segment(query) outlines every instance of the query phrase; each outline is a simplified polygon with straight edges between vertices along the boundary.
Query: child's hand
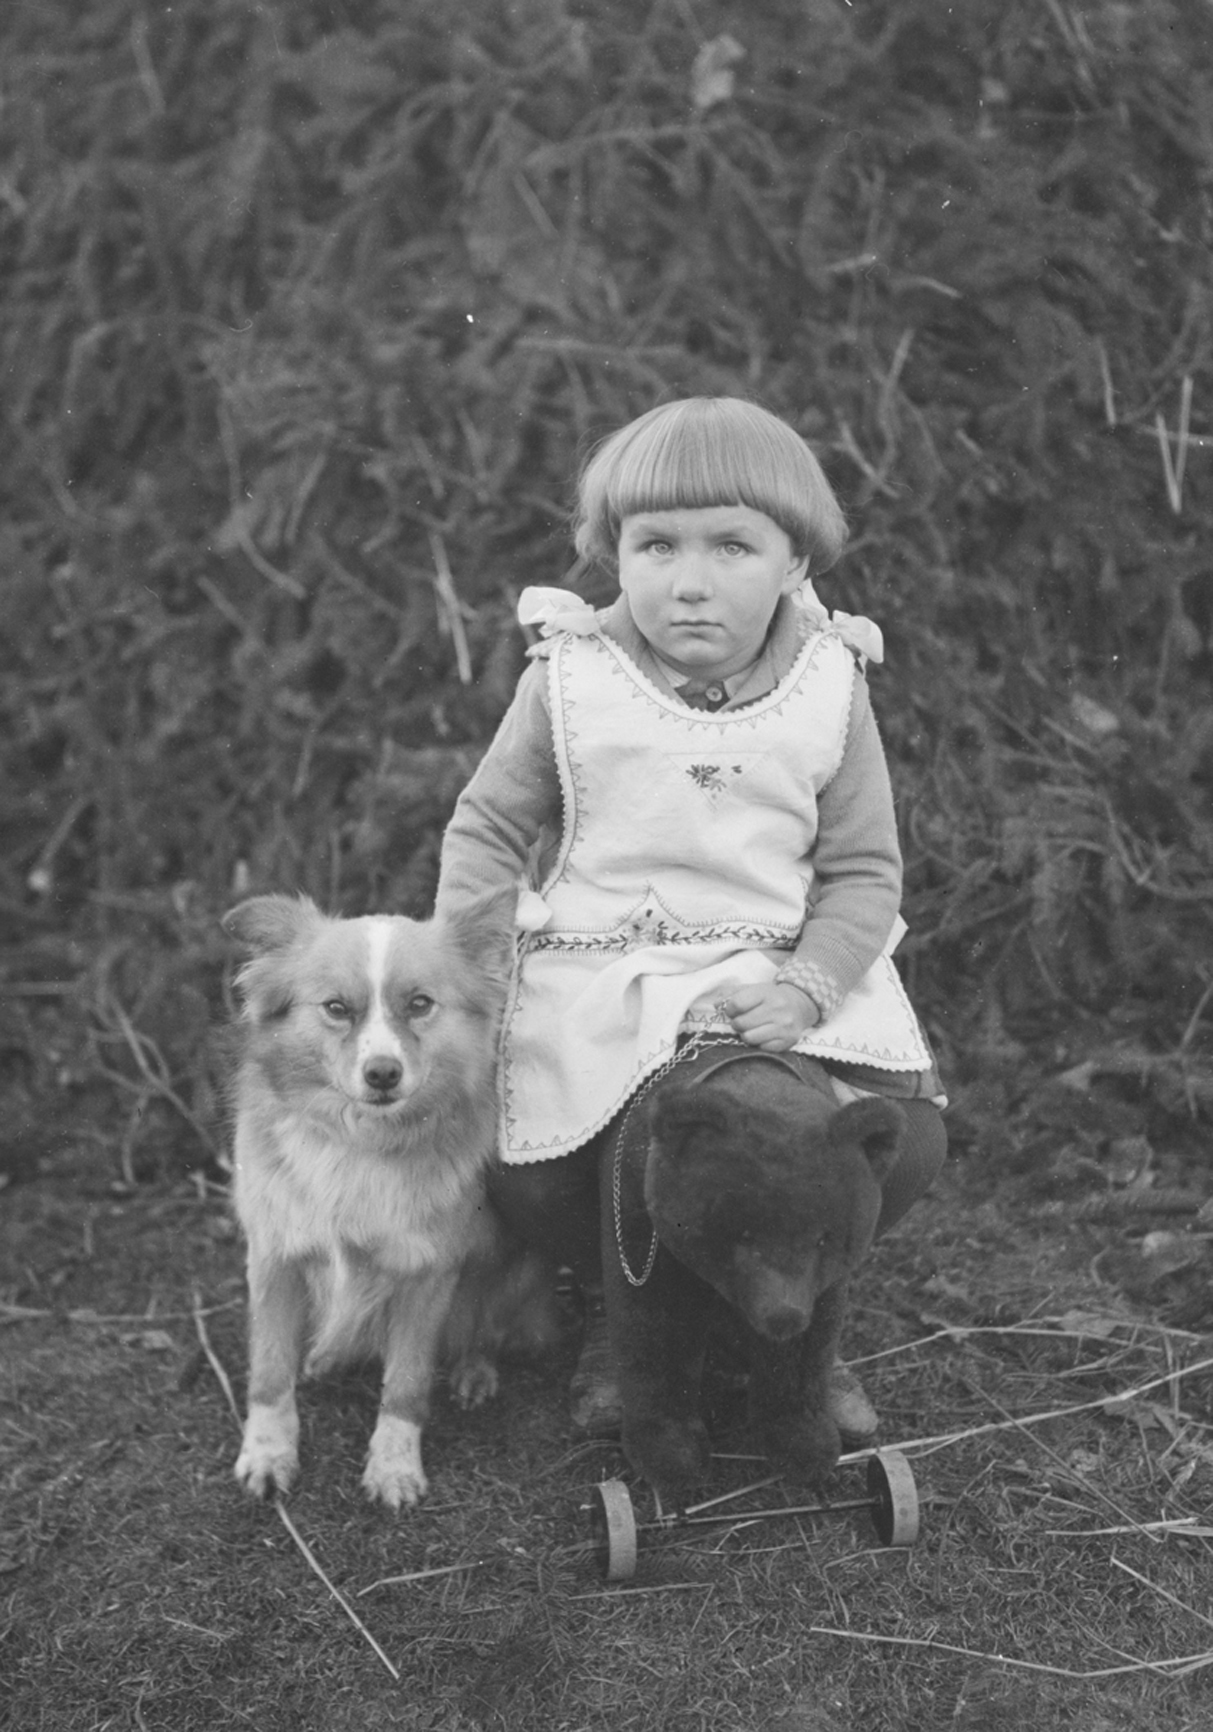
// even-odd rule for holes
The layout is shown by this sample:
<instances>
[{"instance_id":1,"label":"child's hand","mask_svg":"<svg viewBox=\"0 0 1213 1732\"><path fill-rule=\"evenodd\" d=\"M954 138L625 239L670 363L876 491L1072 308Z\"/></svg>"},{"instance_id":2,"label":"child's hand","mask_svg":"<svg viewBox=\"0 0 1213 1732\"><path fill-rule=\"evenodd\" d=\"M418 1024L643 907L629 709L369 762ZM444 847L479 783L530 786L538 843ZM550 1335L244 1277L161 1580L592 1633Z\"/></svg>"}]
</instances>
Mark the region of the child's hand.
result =
<instances>
[{"instance_id":1,"label":"child's hand","mask_svg":"<svg viewBox=\"0 0 1213 1732\"><path fill-rule=\"evenodd\" d=\"M821 1021L815 1002L798 988L787 983L774 982L766 985L739 988L732 993L723 1008L739 1038L760 1050L783 1051L790 1049L801 1035Z\"/></svg>"}]
</instances>

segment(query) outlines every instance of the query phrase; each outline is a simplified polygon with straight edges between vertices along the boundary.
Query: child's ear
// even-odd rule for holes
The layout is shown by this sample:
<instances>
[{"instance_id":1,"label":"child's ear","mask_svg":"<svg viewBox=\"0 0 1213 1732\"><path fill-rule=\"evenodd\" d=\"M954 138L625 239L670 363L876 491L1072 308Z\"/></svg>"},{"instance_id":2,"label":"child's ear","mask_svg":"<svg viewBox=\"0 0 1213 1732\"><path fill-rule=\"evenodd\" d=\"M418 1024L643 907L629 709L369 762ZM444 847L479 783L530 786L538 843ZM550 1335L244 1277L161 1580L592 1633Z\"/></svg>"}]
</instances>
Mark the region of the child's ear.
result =
<instances>
[{"instance_id":1,"label":"child's ear","mask_svg":"<svg viewBox=\"0 0 1213 1732\"><path fill-rule=\"evenodd\" d=\"M790 565L781 585L781 594L786 595L794 593L800 586L807 575L810 561L807 554Z\"/></svg>"}]
</instances>

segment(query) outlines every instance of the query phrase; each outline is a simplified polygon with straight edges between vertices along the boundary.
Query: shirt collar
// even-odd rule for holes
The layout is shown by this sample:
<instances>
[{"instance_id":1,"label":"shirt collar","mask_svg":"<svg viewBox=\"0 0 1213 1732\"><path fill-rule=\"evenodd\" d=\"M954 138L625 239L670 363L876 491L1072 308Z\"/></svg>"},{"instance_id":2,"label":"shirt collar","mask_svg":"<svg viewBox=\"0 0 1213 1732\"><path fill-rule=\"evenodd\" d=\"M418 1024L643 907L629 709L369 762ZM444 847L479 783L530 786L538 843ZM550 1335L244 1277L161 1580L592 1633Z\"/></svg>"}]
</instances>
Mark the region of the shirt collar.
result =
<instances>
[{"instance_id":1,"label":"shirt collar","mask_svg":"<svg viewBox=\"0 0 1213 1732\"><path fill-rule=\"evenodd\" d=\"M716 687L721 688L730 699L748 679L762 657L762 653L744 668L722 679L713 677L702 680L677 669L651 648L650 653L668 682L676 692L682 693L686 687L703 688L709 691Z\"/></svg>"},{"instance_id":2,"label":"shirt collar","mask_svg":"<svg viewBox=\"0 0 1213 1732\"><path fill-rule=\"evenodd\" d=\"M790 597L780 597L764 649L750 666L722 682L728 691L730 704L739 693L753 701L778 684L793 664L804 637L804 615ZM640 668L657 673L662 682L677 690L679 684L687 684L686 677L678 674L659 658L633 620L626 596L621 594L600 615L601 628Z\"/></svg>"}]
</instances>

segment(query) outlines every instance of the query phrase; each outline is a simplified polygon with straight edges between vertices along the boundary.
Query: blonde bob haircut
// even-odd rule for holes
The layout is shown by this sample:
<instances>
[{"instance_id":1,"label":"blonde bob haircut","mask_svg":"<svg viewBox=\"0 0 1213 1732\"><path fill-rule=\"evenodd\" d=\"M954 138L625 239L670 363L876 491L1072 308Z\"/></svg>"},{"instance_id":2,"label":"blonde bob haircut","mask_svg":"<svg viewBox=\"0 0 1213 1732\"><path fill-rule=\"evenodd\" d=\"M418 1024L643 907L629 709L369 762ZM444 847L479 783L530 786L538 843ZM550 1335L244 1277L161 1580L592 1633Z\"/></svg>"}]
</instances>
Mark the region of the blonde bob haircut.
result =
<instances>
[{"instance_id":1,"label":"blonde bob haircut","mask_svg":"<svg viewBox=\"0 0 1213 1732\"><path fill-rule=\"evenodd\" d=\"M841 554L848 532L843 513L818 461L806 442L785 422L756 404L733 397L696 397L657 406L611 435L590 454L579 477L575 540L578 553L614 568L622 520L637 513L741 504L765 514L787 533L795 559L808 557L810 573L827 570Z\"/></svg>"}]
</instances>

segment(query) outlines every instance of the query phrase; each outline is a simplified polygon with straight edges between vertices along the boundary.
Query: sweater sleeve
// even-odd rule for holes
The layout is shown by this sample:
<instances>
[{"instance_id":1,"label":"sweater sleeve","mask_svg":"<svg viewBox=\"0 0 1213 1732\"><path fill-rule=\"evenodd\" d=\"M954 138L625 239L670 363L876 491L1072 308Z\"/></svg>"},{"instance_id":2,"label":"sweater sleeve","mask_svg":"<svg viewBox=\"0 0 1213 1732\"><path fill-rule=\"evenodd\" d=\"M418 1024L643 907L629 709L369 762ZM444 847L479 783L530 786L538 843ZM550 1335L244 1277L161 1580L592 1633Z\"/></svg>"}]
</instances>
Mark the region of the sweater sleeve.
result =
<instances>
[{"instance_id":1,"label":"sweater sleeve","mask_svg":"<svg viewBox=\"0 0 1213 1732\"><path fill-rule=\"evenodd\" d=\"M883 951L899 911L902 881L902 866L890 779L865 680L855 677L846 743L838 771L818 796L818 837L814 852L815 901L792 956L776 977L801 989L816 1003L822 1021L834 1012Z\"/></svg>"},{"instance_id":2,"label":"sweater sleeve","mask_svg":"<svg viewBox=\"0 0 1213 1732\"><path fill-rule=\"evenodd\" d=\"M561 797L546 692L546 667L538 661L524 671L513 701L483 759L460 796L444 834L435 910L447 914L516 883L524 876L535 844L559 820Z\"/></svg>"}]
</instances>

